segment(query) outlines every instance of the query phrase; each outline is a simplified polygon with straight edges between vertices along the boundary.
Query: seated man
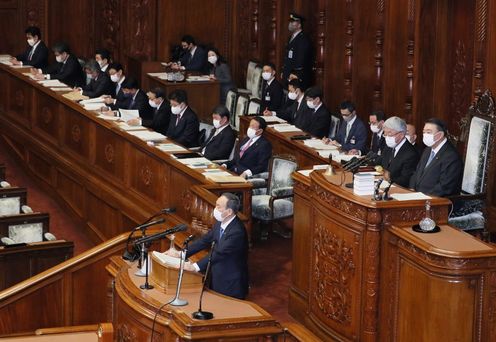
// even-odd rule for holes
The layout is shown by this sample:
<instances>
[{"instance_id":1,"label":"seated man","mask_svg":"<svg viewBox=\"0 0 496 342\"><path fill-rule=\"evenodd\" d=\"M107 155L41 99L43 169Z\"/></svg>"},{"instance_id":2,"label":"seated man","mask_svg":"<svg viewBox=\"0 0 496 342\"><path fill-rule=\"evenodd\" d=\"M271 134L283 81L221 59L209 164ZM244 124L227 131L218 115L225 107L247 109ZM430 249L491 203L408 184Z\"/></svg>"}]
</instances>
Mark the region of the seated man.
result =
<instances>
[{"instance_id":1,"label":"seated man","mask_svg":"<svg viewBox=\"0 0 496 342\"><path fill-rule=\"evenodd\" d=\"M191 244L187 252L186 257L193 255L202 250L210 248L215 240L211 258L211 278L210 287L212 290L224 295L240 299L246 298L248 291L248 238L244 225L237 216L240 206L240 200L236 195L229 193L224 193L217 199L215 208L213 214L216 222L208 233ZM207 255L196 263L186 262L184 268L189 271L205 272L207 267L209 257ZM179 251L174 250L170 250L165 253L176 257L180 256Z\"/></svg>"},{"instance_id":2,"label":"seated man","mask_svg":"<svg viewBox=\"0 0 496 342\"><path fill-rule=\"evenodd\" d=\"M208 160L225 160L229 159L231 153L235 143L236 137L234 132L229 123L230 116L230 112L225 106L219 105L213 111L212 117L214 129L212 131L201 147L201 152Z\"/></svg>"},{"instance_id":3,"label":"seated man","mask_svg":"<svg viewBox=\"0 0 496 342\"><path fill-rule=\"evenodd\" d=\"M171 113L171 109L169 103L165 99L165 91L161 88L154 88L147 93L149 105L153 108L153 118L151 119L142 120L142 125L162 134L166 136L169 125Z\"/></svg>"},{"instance_id":4,"label":"seated man","mask_svg":"<svg viewBox=\"0 0 496 342\"><path fill-rule=\"evenodd\" d=\"M422 145L417 143L417 139L416 128L413 124L407 124L407 133L406 137L415 148L420 157L423 151L423 147Z\"/></svg>"},{"instance_id":5,"label":"seated man","mask_svg":"<svg viewBox=\"0 0 496 342\"><path fill-rule=\"evenodd\" d=\"M187 99L187 93L183 90L177 89L169 94L170 105L172 114L167 132L167 137L176 141L176 142L188 147L198 146L199 126L199 121L195 112L188 106Z\"/></svg>"},{"instance_id":6,"label":"seated man","mask_svg":"<svg viewBox=\"0 0 496 342\"><path fill-rule=\"evenodd\" d=\"M392 183L395 183L403 187L408 187L410 179L416 168L419 158L419 157L415 149L406 138L406 124L404 120L398 117L391 117L385 121L383 126L386 146L383 150L381 155L378 159L377 164L381 165L385 171L384 175L384 179Z\"/></svg>"},{"instance_id":7,"label":"seated man","mask_svg":"<svg viewBox=\"0 0 496 342\"><path fill-rule=\"evenodd\" d=\"M144 92L140 88L137 80L131 77L129 77L123 82L122 86L122 90L126 99L126 101L122 103L119 109L139 110L139 116L142 121L149 120L153 120L153 116L152 109L148 102L148 98ZM135 125L139 125L140 123L133 119L128 121L128 124Z\"/></svg>"},{"instance_id":8,"label":"seated man","mask_svg":"<svg viewBox=\"0 0 496 342\"><path fill-rule=\"evenodd\" d=\"M172 69L177 70L196 71L202 73L206 72L207 62L207 54L205 50L201 47L196 45L195 39L191 35L186 35L182 37L181 42L182 52L179 59L179 63L175 62L171 64Z\"/></svg>"},{"instance_id":9,"label":"seated man","mask_svg":"<svg viewBox=\"0 0 496 342\"><path fill-rule=\"evenodd\" d=\"M254 117L250 122L249 128L247 130L247 135L239 144L233 159L222 165L232 171L245 178L252 176L252 175L268 171L268 163L272 153L272 147L269 141L263 137L263 133L267 126L266 121L261 117Z\"/></svg>"},{"instance_id":10,"label":"seated man","mask_svg":"<svg viewBox=\"0 0 496 342\"><path fill-rule=\"evenodd\" d=\"M31 66L35 68L45 68L48 64L48 55L49 51L46 45L41 39L41 32L39 28L35 26L29 26L25 31L28 46L25 51L21 54L15 57L10 58L13 65L27 65Z\"/></svg>"},{"instance_id":11,"label":"seated man","mask_svg":"<svg viewBox=\"0 0 496 342\"><path fill-rule=\"evenodd\" d=\"M89 78L91 79L90 83L79 89L82 91L82 95L87 96L93 98L99 97L106 94L110 94L113 90L113 86L109 76L105 73L101 71L99 64L94 60L89 60L85 65L84 69Z\"/></svg>"},{"instance_id":12,"label":"seated man","mask_svg":"<svg viewBox=\"0 0 496 342\"><path fill-rule=\"evenodd\" d=\"M323 103L323 93L321 88L317 86L308 89L305 94L306 98L306 104L308 108L306 115L305 125L303 129L305 131L311 135L318 138L323 138L327 137L330 129L331 121L331 115L326 107Z\"/></svg>"},{"instance_id":13,"label":"seated man","mask_svg":"<svg viewBox=\"0 0 496 342\"><path fill-rule=\"evenodd\" d=\"M127 99L124 95L124 93L122 90L122 85L126 78L124 74L122 65L119 63L111 63L107 69L109 75L111 80L114 84L114 88L110 94L106 94L104 101L111 109L115 110L119 108L124 108L126 101L127 103Z\"/></svg>"},{"instance_id":14,"label":"seated man","mask_svg":"<svg viewBox=\"0 0 496 342\"><path fill-rule=\"evenodd\" d=\"M369 115L370 129L372 133L371 141L370 146L370 150L380 156L385 146L385 139L383 135L383 127L385 119L385 113L382 111L376 111Z\"/></svg>"},{"instance_id":15,"label":"seated man","mask_svg":"<svg viewBox=\"0 0 496 342\"><path fill-rule=\"evenodd\" d=\"M356 116L355 106L350 102L346 101L341 103L340 109L344 122L342 123L335 140L331 140L330 143L340 147L345 152L349 154L365 154L366 150L367 131L364 123Z\"/></svg>"},{"instance_id":16,"label":"seated man","mask_svg":"<svg viewBox=\"0 0 496 342\"><path fill-rule=\"evenodd\" d=\"M46 79L57 79L71 87L83 86L85 83L82 69L77 57L70 53L69 47L64 43L56 43L52 49L56 58L56 63L52 64L45 68L39 69L31 69L31 71L35 76L35 78L39 80Z\"/></svg>"},{"instance_id":17,"label":"seated man","mask_svg":"<svg viewBox=\"0 0 496 342\"><path fill-rule=\"evenodd\" d=\"M97 49L95 53L95 59L99 65L101 69L101 71L108 74L110 62L111 62L111 56L109 51L105 49Z\"/></svg>"},{"instance_id":18,"label":"seated man","mask_svg":"<svg viewBox=\"0 0 496 342\"><path fill-rule=\"evenodd\" d=\"M261 97L262 95L261 104L261 110L276 111L280 110L282 106L284 94L282 85L275 79L276 73L274 64L270 63L266 63L263 67L262 74L263 79Z\"/></svg>"},{"instance_id":19,"label":"seated man","mask_svg":"<svg viewBox=\"0 0 496 342\"><path fill-rule=\"evenodd\" d=\"M264 110L263 115L266 116L272 116L276 115L282 119L301 128L305 125L305 111L309 109L306 105L306 101L304 101L304 90L299 80L294 79L288 82L288 100L285 107L277 112L275 111Z\"/></svg>"},{"instance_id":20,"label":"seated man","mask_svg":"<svg viewBox=\"0 0 496 342\"><path fill-rule=\"evenodd\" d=\"M463 164L457 151L453 145L447 139L447 128L444 122L436 118L432 118L425 123L423 131L423 141L426 146L421 157L415 172L410 180L410 187L416 191L422 192L431 195L442 197L459 194L461 190L462 179L463 175Z\"/></svg>"}]
</instances>

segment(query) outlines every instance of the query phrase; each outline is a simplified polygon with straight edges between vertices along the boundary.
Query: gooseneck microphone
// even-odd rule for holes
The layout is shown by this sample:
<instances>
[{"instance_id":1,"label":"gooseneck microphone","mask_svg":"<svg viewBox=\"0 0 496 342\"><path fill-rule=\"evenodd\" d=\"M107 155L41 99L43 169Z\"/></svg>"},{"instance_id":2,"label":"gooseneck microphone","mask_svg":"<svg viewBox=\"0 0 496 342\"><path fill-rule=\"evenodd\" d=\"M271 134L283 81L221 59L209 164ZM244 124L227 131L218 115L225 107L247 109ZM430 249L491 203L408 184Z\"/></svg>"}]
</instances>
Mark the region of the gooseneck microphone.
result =
<instances>
[{"instance_id":1,"label":"gooseneck microphone","mask_svg":"<svg viewBox=\"0 0 496 342\"><path fill-rule=\"evenodd\" d=\"M166 230L162 232L158 233L138 239L134 241L135 245L139 244L148 243L152 242L158 239L162 239L168 235L173 234L177 232L185 231L187 229L187 225L185 224L181 224L177 226Z\"/></svg>"},{"instance_id":2,"label":"gooseneck microphone","mask_svg":"<svg viewBox=\"0 0 496 342\"><path fill-rule=\"evenodd\" d=\"M146 223L140 225L134 228L133 227L133 231L137 231L140 230L145 229L151 226L163 223L166 221L165 218L162 218L160 219Z\"/></svg>"},{"instance_id":3,"label":"gooseneck microphone","mask_svg":"<svg viewBox=\"0 0 496 342\"><path fill-rule=\"evenodd\" d=\"M213 318L214 317L212 312L204 311L202 309L202 301L206 286L208 278L210 274L210 270L213 251L216 243L214 239L212 242L205 274L203 278L203 284L202 289L199 300L199 306L198 311L194 312L191 316L195 319L202 320L209 320Z\"/></svg>"}]
</instances>

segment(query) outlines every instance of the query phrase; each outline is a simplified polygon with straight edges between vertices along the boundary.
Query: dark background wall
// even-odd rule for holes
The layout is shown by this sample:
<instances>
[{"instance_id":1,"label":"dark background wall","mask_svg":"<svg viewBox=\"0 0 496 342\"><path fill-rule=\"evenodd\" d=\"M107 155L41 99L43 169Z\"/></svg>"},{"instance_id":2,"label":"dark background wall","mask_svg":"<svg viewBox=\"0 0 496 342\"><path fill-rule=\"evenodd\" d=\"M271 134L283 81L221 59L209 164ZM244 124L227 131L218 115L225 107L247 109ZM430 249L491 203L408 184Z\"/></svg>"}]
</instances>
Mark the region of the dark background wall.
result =
<instances>
[{"instance_id":1,"label":"dark background wall","mask_svg":"<svg viewBox=\"0 0 496 342\"><path fill-rule=\"evenodd\" d=\"M192 34L201 44L214 44L228 60L238 85L243 85L247 63L250 59L274 62L279 68L288 36L287 25L288 12L294 10L308 18L304 29L313 39L315 58L315 82L324 88L326 104L333 110L344 98L356 102L359 115L366 120L369 113L375 109L383 109L389 115L399 115L416 124L421 130L423 120L435 115L446 120L453 135L459 133L459 123L473 99L486 88L496 90L496 0L233 0L98 0L0 0L0 31L4 33L0 42L0 53L15 53L25 48L24 28L30 24L40 25L47 45L59 40L67 41L77 55L91 57L97 47L105 47L112 51L115 59L126 65L129 57L147 60L169 60L171 46L178 43L184 33ZM495 197L496 189L491 189L490 199Z\"/></svg>"}]
</instances>

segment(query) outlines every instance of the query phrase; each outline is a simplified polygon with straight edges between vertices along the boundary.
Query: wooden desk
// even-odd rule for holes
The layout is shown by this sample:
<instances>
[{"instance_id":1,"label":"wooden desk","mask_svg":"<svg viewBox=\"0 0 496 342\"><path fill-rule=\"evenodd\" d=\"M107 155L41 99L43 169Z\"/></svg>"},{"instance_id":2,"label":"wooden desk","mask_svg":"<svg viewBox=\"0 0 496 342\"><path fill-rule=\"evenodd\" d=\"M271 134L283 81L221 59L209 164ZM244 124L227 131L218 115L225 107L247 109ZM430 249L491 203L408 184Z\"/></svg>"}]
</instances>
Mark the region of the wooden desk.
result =
<instances>
[{"instance_id":1,"label":"wooden desk","mask_svg":"<svg viewBox=\"0 0 496 342\"><path fill-rule=\"evenodd\" d=\"M177 209L176 214L188 222L196 220L208 225L214 221L211 214L218 194L227 191L239 193L242 197L243 206L242 211L247 219L247 230L251 230L251 185L247 183L221 184L210 181L201 174L203 170L190 168L174 159L171 155L156 148L118 128L115 123L98 118L94 112L87 111L78 104L68 100L56 92L42 86L22 74L25 69L13 69L0 64L0 140L23 164L27 170L45 189L56 196L87 230L95 242L103 241L129 229L161 209L172 207ZM190 210L201 203L200 217L195 217ZM191 190L196 185L202 189Z\"/></svg>"},{"instance_id":2,"label":"wooden desk","mask_svg":"<svg viewBox=\"0 0 496 342\"><path fill-rule=\"evenodd\" d=\"M0 164L0 181L2 181L6 179L6 168L4 164Z\"/></svg>"},{"instance_id":3,"label":"wooden desk","mask_svg":"<svg viewBox=\"0 0 496 342\"><path fill-rule=\"evenodd\" d=\"M113 328L111 323L102 323L97 325L71 326L52 328L37 329L33 334L15 334L8 336L0 336L3 342L65 342L69 341L74 342L110 342L114 341Z\"/></svg>"},{"instance_id":4,"label":"wooden desk","mask_svg":"<svg viewBox=\"0 0 496 342\"><path fill-rule=\"evenodd\" d=\"M297 135L306 134L303 132L279 132L269 126L264 133L265 138L271 142L272 146L272 151L274 155L279 154L287 154L295 157L299 168L309 166L329 163L329 159L319 156L316 151L304 145L303 141L299 140L291 140L290 137ZM246 131L253 116L242 116L240 119L240 139L246 135ZM273 123L268 123L269 125Z\"/></svg>"},{"instance_id":5,"label":"wooden desk","mask_svg":"<svg viewBox=\"0 0 496 342\"><path fill-rule=\"evenodd\" d=\"M165 306L157 316L155 327L156 341L211 340L231 341L269 339L281 333L283 329L268 313L254 303L234 299L208 291L204 293L203 304L203 309L213 312L214 319L207 321L200 321L192 319L191 314L197 310L200 293L185 293L180 295L190 303L180 308ZM161 306L172 299L175 295L167 295L156 289L144 291L139 288L144 278L135 277L136 265L126 263L119 258L113 256L107 270L115 280L115 288L113 298L114 319L113 324L116 330L117 336L126 341L146 341L150 339L152 325L154 316Z\"/></svg>"},{"instance_id":6,"label":"wooden desk","mask_svg":"<svg viewBox=\"0 0 496 342\"><path fill-rule=\"evenodd\" d=\"M150 88L159 87L163 88L167 95L174 90L181 89L187 92L189 106L195 111L200 121L211 124L212 122L212 110L220 104L220 83L216 81L188 82L171 82L148 75L148 83Z\"/></svg>"},{"instance_id":7,"label":"wooden desk","mask_svg":"<svg viewBox=\"0 0 496 342\"><path fill-rule=\"evenodd\" d=\"M351 190L340 185L351 180L349 176L342 179L340 173L333 177L326 177L322 171L313 171L308 178L297 171L293 176L295 181L292 278L290 288L289 313L324 340L357 341L382 341L379 337L379 295L383 285L380 273L385 230L393 224L401 223L410 224L418 223L424 215L424 201L372 201L369 196L355 196ZM449 200L434 197L431 201L434 219L440 224L446 224L449 210ZM391 193L398 191L408 191L397 188L391 188Z\"/></svg>"}]
</instances>

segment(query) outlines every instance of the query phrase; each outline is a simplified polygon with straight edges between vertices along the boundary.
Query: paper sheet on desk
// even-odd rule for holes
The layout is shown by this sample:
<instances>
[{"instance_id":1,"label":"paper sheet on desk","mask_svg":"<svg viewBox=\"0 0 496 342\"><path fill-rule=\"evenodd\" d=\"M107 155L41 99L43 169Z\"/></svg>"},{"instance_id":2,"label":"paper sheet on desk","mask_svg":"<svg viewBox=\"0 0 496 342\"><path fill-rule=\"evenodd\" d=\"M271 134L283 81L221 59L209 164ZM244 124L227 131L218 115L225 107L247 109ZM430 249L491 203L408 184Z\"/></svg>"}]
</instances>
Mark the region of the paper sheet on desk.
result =
<instances>
[{"instance_id":1,"label":"paper sheet on desk","mask_svg":"<svg viewBox=\"0 0 496 342\"><path fill-rule=\"evenodd\" d=\"M31 65L27 65L23 64L24 65L11 65L11 67L16 69L21 68L29 68L33 67Z\"/></svg>"},{"instance_id":2,"label":"paper sheet on desk","mask_svg":"<svg viewBox=\"0 0 496 342\"><path fill-rule=\"evenodd\" d=\"M307 139L309 140L304 140L304 144L309 147L313 148L317 150L337 150L337 146L331 145L332 144L326 145L322 140L318 139Z\"/></svg>"},{"instance_id":3,"label":"paper sheet on desk","mask_svg":"<svg viewBox=\"0 0 496 342\"><path fill-rule=\"evenodd\" d=\"M278 125L274 125L273 127L276 131L281 132L301 132L302 130L293 125L285 124L280 124Z\"/></svg>"},{"instance_id":4,"label":"paper sheet on desk","mask_svg":"<svg viewBox=\"0 0 496 342\"><path fill-rule=\"evenodd\" d=\"M95 98L91 98L84 100L80 101L80 104L84 105L94 103L104 103L104 99L101 97L97 97Z\"/></svg>"},{"instance_id":5,"label":"paper sheet on desk","mask_svg":"<svg viewBox=\"0 0 496 342\"><path fill-rule=\"evenodd\" d=\"M171 143L168 143L164 144L160 144L155 146L162 151L167 152L174 152L187 151L187 149L181 146Z\"/></svg>"},{"instance_id":6,"label":"paper sheet on desk","mask_svg":"<svg viewBox=\"0 0 496 342\"><path fill-rule=\"evenodd\" d=\"M205 175L207 178L215 182L220 183L247 183L246 179L240 176L237 176L229 174L228 176L219 176L214 174L212 175Z\"/></svg>"},{"instance_id":7,"label":"paper sheet on desk","mask_svg":"<svg viewBox=\"0 0 496 342\"><path fill-rule=\"evenodd\" d=\"M25 72L27 73L23 73L23 75L28 77L32 79L35 79L35 75L29 72Z\"/></svg>"},{"instance_id":8,"label":"paper sheet on desk","mask_svg":"<svg viewBox=\"0 0 496 342\"><path fill-rule=\"evenodd\" d=\"M179 268L180 262L180 258L173 257L165 254L166 253L162 253L155 251L153 251L153 255L159 260L163 263L167 265L175 268Z\"/></svg>"},{"instance_id":9,"label":"paper sheet on desk","mask_svg":"<svg viewBox=\"0 0 496 342\"><path fill-rule=\"evenodd\" d=\"M399 201L418 200L426 200L431 199L431 197L426 195L421 192L414 192L412 193L403 193L391 194L391 197Z\"/></svg>"},{"instance_id":10,"label":"paper sheet on desk","mask_svg":"<svg viewBox=\"0 0 496 342\"><path fill-rule=\"evenodd\" d=\"M140 117L139 116L139 110L133 110L123 109L119 109L119 110L122 120L126 122L132 119Z\"/></svg>"},{"instance_id":11,"label":"paper sheet on desk","mask_svg":"<svg viewBox=\"0 0 496 342\"><path fill-rule=\"evenodd\" d=\"M201 76L190 76L186 78L186 81L189 82L201 82L210 81L210 77L207 75L203 75Z\"/></svg>"},{"instance_id":12,"label":"paper sheet on desk","mask_svg":"<svg viewBox=\"0 0 496 342\"><path fill-rule=\"evenodd\" d=\"M307 177L309 177L310 173L314 171L315 170L312 169L308 170L300 170L296 171L303 175Z\"/></svg>"},{"instance_id":13,"label":"paper sheet on desk","mask_svg":"<svg viewBox=\"0 0 496 342\"><path fill-rule=\"evenodd\" d=\"M53 79L55 80L41 80L37 82L39 83L45 87L68 87L68 85L64 83L63 83L57 79Z\"/></svg>"},{"instance_id":14,"label":"paper sheet on desk","mask_svg":"<svg viewBox=\"0 0 496 342\"><path fill-rule=\"evenodd\" d=\"M106 105L103 103L87 103L82 106L87 110L92 111L98 111L103 107Z\"/></svg>"},{"instance_id":15,"label":"paper sheet on desk","mask_svg":"<svg viewBox=\"0 0 496 342\"><path fill-rule=\"evenodd\" d=\"M103 115L98 115L98 119L99 118L109 121L118 121L120 118L119 117Z\"/></svg>"},{"instance_id":16,"label":"paper sheet on desk","mask_svg":"<svg viewBox=\"0 0 496 342\"><path fill-rule=\"evenodd\" d=\"M216 176L232 176L232 174L228 172L221 169L213 169L211 170L206 170L202 173L205 177Z\"/></svg>"},{"instance_id":17,"label":"paper sheet on desk","mask_svg":"<svg viewBox=\"0 0 496 342\"><path fill-rule=\"evenodd\" d=\"M123 122L122 122L118 124L120 129L127 131L145 131L148 129L145 127L141 126L137 125L137 126L128 125L127 123Z\"/></svg>"},{"instance_id":18,"label":"paper sheet on desk","mask_svg":"<svg viewBox=\"0 0 496 342\"><path fill-rule=\"evenodd\" d=\"M5 65L12 66L13 64L8 60L0 60L0 63Z\"/></svg>"},{"instance_id":19,"label":"paper sheet on desk","mask_svg":"<svg viewBox=\"0 0 496 342\"><path fill-rule=\"evenodd\" d=\"M67 87L56 87L52 88L49 88L50 90L58 92L68 92L73 90L73 88Z\"/></svg>"},{"instance_id":20,"label":"paper sheet on desk","mask_svg":"<svg viewBox=\"0 0 496 342\"><path fill-rule=\"evenodd\" d=\"M74 101L78 101L86 99L88 99L88 97L81 94L80 92L76 91L72 91L61 95L64 97L70 100Z\"/></svg>"},{"instance_id":21,"label":"paper sheet on desk","mask_svg":"<svg viewBox=\"0 0 496 342\"><path fill-rule=\"evenodd\" d=\"M353 157L357 157L358 156L354 155L338 154L334 155L333 153L333 161L339 162L344 161L348 161L352 159Z\"/></svg>"},{"instance_id":22,"label":"paper sheet on desk","mask_svg":"<svg viewBox=\"0 0 496 342\"><path fill-rule=\"evenodd\" d=\"M338 150L332 149L334 150L317 150L318 155L325 158L329 158L329 155L331 155L333 156L333 160L336 160L335 157L340 155Z\"/></svg>"},{"instance_id":23,"label":"paper sheet on desk","mask_svg":"<svg viewBox=\"0 0 496 342\"><path fill-rule=\"evenodd\" d=\"M158 77L160 78L161 77L167 76L167 73L165 72L155 72L153 73L148 73L149 76Z\"/></svg>"},{"instance_id":24,"label":"paper sheet on desk","mask_svg":"<svg viewBox=\"0 0 496 342\"><path fill-rule=\"evenodd\" d=\"M260 116L268 123L274 122L277 123L286 123L288 122L276 116Z\"/></svg>"},{"instance_id":25,"label":"paper sheet on desk","mask_svg":"<svg viewBox=\"0 0 496 342\"><path fill-rule=\"evenodd\" d=\"M157 132L145 130L137 130L135 131L128 131L128 133L139 138L140 139L146 141L159 141L163 140L167 137Z\"/></svg>"},{"instance_id":26,"label":"paper sheet on desk","mask_svg":"<svg viewBox=\"0 0 496 342\"><path fill-rule=\"evenodd\" d=\"M182 163L187 165L191 165L195 164L199 165L200 164L208 165L212 164L212 162L206 158L202 157L197 157L199 158L193 158L175 159Z\"/></svg>"}]
</instances>

